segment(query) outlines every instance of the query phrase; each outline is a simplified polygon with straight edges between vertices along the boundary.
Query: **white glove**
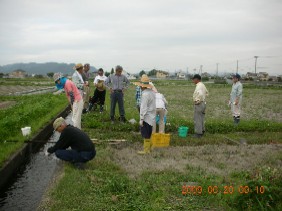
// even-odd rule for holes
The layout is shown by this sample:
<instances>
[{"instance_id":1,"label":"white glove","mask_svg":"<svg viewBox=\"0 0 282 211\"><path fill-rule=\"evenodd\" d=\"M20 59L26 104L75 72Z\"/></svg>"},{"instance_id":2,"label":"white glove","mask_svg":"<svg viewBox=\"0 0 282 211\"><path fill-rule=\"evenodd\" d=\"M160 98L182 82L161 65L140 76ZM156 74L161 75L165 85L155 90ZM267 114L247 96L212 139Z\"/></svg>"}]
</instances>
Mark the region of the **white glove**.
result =
<instances>
[{"instance_id":1,"label":"white glove","mask_svg":"<svg viewBox=\"0 0 282 211\"><path fill-rule=\"evenodd\" d=\"M143 120L140 120L139 124L142 128L143 126Z\"/></svg>"}]
</instances>

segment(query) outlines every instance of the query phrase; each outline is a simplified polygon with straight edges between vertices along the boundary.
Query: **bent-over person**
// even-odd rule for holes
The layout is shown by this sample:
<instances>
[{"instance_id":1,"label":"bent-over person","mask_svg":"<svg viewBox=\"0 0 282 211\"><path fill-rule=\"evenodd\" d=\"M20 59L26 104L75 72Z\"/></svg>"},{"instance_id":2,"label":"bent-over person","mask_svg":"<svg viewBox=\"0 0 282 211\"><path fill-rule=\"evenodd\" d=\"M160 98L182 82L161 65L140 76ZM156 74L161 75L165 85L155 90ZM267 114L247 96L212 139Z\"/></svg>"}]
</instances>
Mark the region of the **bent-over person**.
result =
<instances>
[{"instance_id":1,"label":"bent-over person","mask_svg":"<svg viewBox=\"0 0 282 211\"><path fill-rule=\"evenodd\" d=\"M57 89L64 89L67 97L72 108L72 117L73 125L78 128L81 129L81 118L83 106L83 100L79 90L73 82L64 77L62 73L55 73L53 76Z\"/></svg>"},{"instance_id":2,"label":"bent-over person","mask_svg":"<svg viewBox=\"0 0 282 211\"><path fill-rule=\"evenodd\" d=\"M55 120L53 124L53 129L60 133L60 139L55 143L55 145L47 149L47 153L55 153L56 157L62 160L67 161L71 163L76 167L80 169L83 168L83 164L91 160L95 157L96 153L94 144L90 139L88 135L79 129L71 125L67 125L64 118L60 117ZM67 149L70 147L72 149Z\"/></svg>"}]
</instances>

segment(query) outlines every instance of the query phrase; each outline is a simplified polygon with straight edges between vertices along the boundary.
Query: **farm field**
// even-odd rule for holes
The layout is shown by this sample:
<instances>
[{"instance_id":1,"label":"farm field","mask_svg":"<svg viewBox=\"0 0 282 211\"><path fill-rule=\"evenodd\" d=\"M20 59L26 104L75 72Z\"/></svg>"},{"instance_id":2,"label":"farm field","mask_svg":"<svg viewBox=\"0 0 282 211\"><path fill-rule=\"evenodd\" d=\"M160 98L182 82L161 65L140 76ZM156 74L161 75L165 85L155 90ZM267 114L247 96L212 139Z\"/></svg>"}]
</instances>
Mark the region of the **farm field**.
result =
<instances>
[{"instance_id":1,"label":"farm field","mask_svg":"<svg viewBox=\"0 0 282 211\"><path fill-rule=\"evenodd\" d=\"M22 93L26 93L43 90L52 89L53 86L54 88L54 84L52 80L50 79L43 79L39 80L39 79L28 78L25 78L21 79L0 79L0 96L3 95L19 95Z\"/></svg>"},{"instance_id":2,"label":"farm field","mask_svg":"<svg viewBox=\"0 0 282 211\"><path fill-rule=\"evenodd\" d=\"M29 81L25 80L7 80L9 81L0 80L1 85L0 86L0 132L1 136L0 145L0 166L16 151L21 148L24 143L24 141L29 139L48 123L53 118L68 105L67 99L60 96L56 96L51 93L28 95L9 95L6 90L15 90L15 92L29 92L36 89L40 89L40 86L34 85L42 82L38 80ZM27 126L31 126L31 135L27 137L22 136L21 128L25 127ZM16 142L4 142L8 140L14 141ZM16 84L22 84L20 85L11 85L11 83ZM45 82L51 85L49 80Z\"/></svg>"},{"instance_id":3,"label":"farm field","mask_svg":"<svg viewBox=\"0 0 282 211\"><path fill-rule=\"evenodd\" d=\"M244 91L241 121L240 125L235 128L227 103L231 89L231 85L206 84L210 93L207 100L206 121L206 135L201 139L193 139L193 113L192 96L195 86L189 81L154 81L155 85L159 91L164 94L169 103L167 121L166 132L171 134L171 143L169 147L154 149L149 155L141 156L135 153L142 148L142 141L138 125L129 123L123 124L117 123L111 126L109 116L109 96L107 92L107 110L102 114L95 111L84 115L82 121L83 130L87 132L91 138L97 139L97 155L95 159L87 164L87 169L83 171L76 170L67 164L58 175L57 180L51 185L38 210L185 210L199 209L204 210L282 210L281 198L282 164L282 119L281 98L282 90L278 88L267 88L245 87ZM134 119L138 122L138 114L135 105L135 86L131 85L125 94L126 120ZM189 135L185 138L179 137L177 132L178 126L189 126Z\"/></svg>"}]
</instances>

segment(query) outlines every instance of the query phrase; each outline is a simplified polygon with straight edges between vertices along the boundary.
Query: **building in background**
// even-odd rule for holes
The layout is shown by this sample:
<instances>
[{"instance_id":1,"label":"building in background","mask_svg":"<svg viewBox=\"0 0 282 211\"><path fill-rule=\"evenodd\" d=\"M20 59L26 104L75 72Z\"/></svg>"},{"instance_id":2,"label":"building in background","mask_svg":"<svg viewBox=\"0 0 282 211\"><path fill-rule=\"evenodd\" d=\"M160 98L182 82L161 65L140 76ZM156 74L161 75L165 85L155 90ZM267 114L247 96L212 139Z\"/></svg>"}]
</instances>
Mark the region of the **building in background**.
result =
<instances>
[{"instance_id":1,"label":"building in background","mask_svg":"<svg viewBox=\"0 0 282 211\"><path fill-rule=\"evenodd\" d=\"M23 70L20 69L12 71L9 75L9 78L24 78L28 76L27 72Z\"/></svg>"}]
</instances>

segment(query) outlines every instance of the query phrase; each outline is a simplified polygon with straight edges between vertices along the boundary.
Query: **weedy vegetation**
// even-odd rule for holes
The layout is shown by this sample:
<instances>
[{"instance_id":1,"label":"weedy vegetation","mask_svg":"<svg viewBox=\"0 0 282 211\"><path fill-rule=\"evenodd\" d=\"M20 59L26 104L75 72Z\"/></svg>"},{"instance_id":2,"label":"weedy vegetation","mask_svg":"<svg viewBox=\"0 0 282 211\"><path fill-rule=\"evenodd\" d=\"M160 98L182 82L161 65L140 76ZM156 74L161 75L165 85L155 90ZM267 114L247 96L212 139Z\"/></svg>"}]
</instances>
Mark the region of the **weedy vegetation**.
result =
<instances>
[{"instance_id":1,"label":"weedy vegetation","mask_svg":"<svg viewBox=\"0 0 282 211\"><path fill-rule=\"evenodd\" d=\"M207 87L210 93L207 100L206 121L206 135L200 139L193 139L193 113L192 94L195 87L190 81L153 81L158 91L164 94L169 104L166 128L166 132L171 134L170 146L166 148L156 148L149 155L141 156L135 153L142 148L142 140L138 124L139 119L137 110L135 106L135 86L131 85L125 94L126 120L135 119L137 124L122 124L117 121L114 125L110 125L109 110L109 92L106 99L107 109L101 115L97 110L83 115L82 120L83 130L88 133L91 138L97 139L96 143L97 154L96 158L88 163L85 171L77 170L67 163L56 183L48 190L39 210L190 210L194 209L205 210L282 210L281 197L282 137L281 88L259 88L248 85L244 90L241 120L239 127L234 126L231 113L227 103L231 89L231 85L206 83ZM186 138L179 137L177 131L179 126L189 126L189 132ZM49 97L50 101L55 101L66 96ZM118 108L115 115L118 120Z\"/></svg>"},{"instance_id":2,"label":"weedy vegetation","mask_svg":"<svg viewBox=\"0 0 282 211\"><path fill-rule=\"evenodd\" d=\"M17 150L24 144L24 141L30 138L34 135L47 124L61 111L67 106L67 102L66 97L56 96L52 94L24 95L26 96L0 96L0 101L9 101L16 102L13 105L7 108L0 109L0 132L1 136L0 145L0 166ZM31 129L31 133L28 137L23 137L21 130L21 128L25 127L30 125ZM16 142L8 142L10 141L18 141Z\"/></svg>"}]
</instances>

